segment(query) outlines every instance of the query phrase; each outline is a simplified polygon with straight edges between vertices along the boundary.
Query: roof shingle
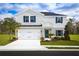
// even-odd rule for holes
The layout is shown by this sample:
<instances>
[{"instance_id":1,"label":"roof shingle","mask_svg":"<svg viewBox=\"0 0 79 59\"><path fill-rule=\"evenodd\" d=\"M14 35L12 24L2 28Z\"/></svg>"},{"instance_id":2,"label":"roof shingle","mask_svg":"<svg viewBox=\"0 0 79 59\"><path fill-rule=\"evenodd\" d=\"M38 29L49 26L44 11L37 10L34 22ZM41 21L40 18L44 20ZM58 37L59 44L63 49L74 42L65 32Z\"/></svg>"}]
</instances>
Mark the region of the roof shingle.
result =
<instances>
[{"instance_id":1,"label":"roof shingle","mask_svg":"<svg viewBox=\"0 0 79 59\"><path fill-rule=\"evenodd\" d=\"M45 15L46 16L66 16L66 15L54 13L55 12L39 12Z\"/></svg>"}]
</instances>

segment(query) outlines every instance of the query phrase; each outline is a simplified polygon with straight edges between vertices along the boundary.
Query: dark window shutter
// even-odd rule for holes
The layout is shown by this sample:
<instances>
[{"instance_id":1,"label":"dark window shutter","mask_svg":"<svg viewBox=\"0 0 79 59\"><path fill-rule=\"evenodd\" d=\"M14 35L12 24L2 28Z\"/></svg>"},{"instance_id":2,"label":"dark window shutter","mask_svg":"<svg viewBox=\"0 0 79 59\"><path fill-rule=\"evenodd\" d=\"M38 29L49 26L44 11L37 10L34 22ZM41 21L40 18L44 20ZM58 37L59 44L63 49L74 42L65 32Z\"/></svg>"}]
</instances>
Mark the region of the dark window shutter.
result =
<instances>
[{"instance_id":1,"label":"dark window shutter","mask_svg":"<svg viewBox=\"0 0 79 59\"><path fill-rule=\"evenodd\" d=\"M30 16L31 23L32 22L36 22L36 16Z\"/></svg>"}]
</instances>

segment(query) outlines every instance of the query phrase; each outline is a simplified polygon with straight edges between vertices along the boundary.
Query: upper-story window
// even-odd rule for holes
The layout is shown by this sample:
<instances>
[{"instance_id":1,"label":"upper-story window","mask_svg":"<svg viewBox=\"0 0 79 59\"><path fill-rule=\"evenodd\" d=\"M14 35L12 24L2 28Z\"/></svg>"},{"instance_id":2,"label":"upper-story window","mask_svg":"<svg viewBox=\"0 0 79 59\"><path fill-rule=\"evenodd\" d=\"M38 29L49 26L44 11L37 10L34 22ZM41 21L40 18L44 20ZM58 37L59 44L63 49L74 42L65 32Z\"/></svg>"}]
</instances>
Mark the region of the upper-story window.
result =
<instances>
[{"instance_id":1,"label":"upper-story window","mask_svg":"<svg viewBox=\"0 0 79 59\"><path fill-rule=\"evenodd\" d=\"M29 22L29 16L23 16L24 23L25 22Z\"/></svg>"},{"instance_id":2,"label":"upper-story window","mask_svg":"<svg viewBox=\"0 0 79 59\"><path fill-rule=\"evenodd\" d=\"M56 23L63 23L63 17L56 17Z\"/></svg>"},{"instance_id":3,"label":"upper-story window","mask_svg":"<svg viewBox=\"0 0 79 59\"><path fill-rule=\"evenodd\" d=\"M23 16L23 21L26 22L36 22L36 16Z\"/></svg>"},{"instance_id":4,"label":"upper-story window","mask_svg":"<svg viewBox=\"0 0 79 59\"><path fill-rule=\"evenodd\" d=\"M36 22L36 16L30 16L30 22Z\"/></svg>"}]
</instances>

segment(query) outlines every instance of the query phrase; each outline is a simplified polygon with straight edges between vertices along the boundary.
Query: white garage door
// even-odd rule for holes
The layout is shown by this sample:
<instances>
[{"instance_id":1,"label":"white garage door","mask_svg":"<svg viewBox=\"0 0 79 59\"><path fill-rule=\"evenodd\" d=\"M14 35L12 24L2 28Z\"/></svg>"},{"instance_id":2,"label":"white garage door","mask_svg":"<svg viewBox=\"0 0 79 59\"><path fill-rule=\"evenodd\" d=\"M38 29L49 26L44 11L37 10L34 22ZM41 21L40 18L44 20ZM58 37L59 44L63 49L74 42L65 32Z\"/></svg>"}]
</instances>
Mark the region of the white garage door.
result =
<instances>
[{"instance_id":1,"label":"white garage door","mask_svg":"<svg viewBox=\"0 0 79 59\"><path fill-rule=\"evenodd\" d=\"M38 39L36 40L40 39L41 35L41 33L40 29L19 29L18 32L18 39L22 39L27 40L34 39L32 40Z\"/></svg>"}]
</instances>

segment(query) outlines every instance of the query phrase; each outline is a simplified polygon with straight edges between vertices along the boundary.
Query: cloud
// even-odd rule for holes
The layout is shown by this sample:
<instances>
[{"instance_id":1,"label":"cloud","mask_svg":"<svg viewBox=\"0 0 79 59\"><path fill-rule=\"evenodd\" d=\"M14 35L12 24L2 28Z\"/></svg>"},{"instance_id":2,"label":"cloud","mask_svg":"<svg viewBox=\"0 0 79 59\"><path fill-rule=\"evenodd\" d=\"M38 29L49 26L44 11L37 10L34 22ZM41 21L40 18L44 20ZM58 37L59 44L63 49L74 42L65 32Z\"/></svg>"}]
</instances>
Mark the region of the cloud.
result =
<instances>
[{"instance_id":1,"label":"cloud","mask_svg":"<svg viewBox=\"0 0 79 59\"><path fill-rule=\"evenodd\" d=\"M28 8L32 8L36 9L40 11L48 11L62 14L67 14L65 15L71 16L77 19L79 19L78 15L79 17L79 4L77 3L0 3L0 14L12 14L13 15L17 13L22 11L23 9Z\"/></svg>"},{"instance_id":2,"label":"cloud","mask_svg":"<svg viewBox=\"0 0 79 59\"><path fill-rule=\"evenodd\" d=\"M0 20L4 20L2 19L7 18L9 17L9 18L13 17L13 14L9 13L5 14L1 14L0 16Z\"/></svg>"},{"instance_id":3,"label":"cloud","mask_svg":"<svg viewBox=\"0 0 79 59\"><path fill-rule=\"evenodd\" d=\"M47 4L47 8L45 8L49 11L53 11L56 7L56 3L47 3L46 6Z\"/></svg>"},{"instance_id":4,"label":"cloud","mask_svg":"<svg viewBox=\"0 0 79 59\"><path fill-rule=\"evenodd\" d=\"M57 9L67 10L71 10L79 7L79 4L77 3L65 3L63 4L58 4L58 8Z\"/></svg>"}]
</instances>

